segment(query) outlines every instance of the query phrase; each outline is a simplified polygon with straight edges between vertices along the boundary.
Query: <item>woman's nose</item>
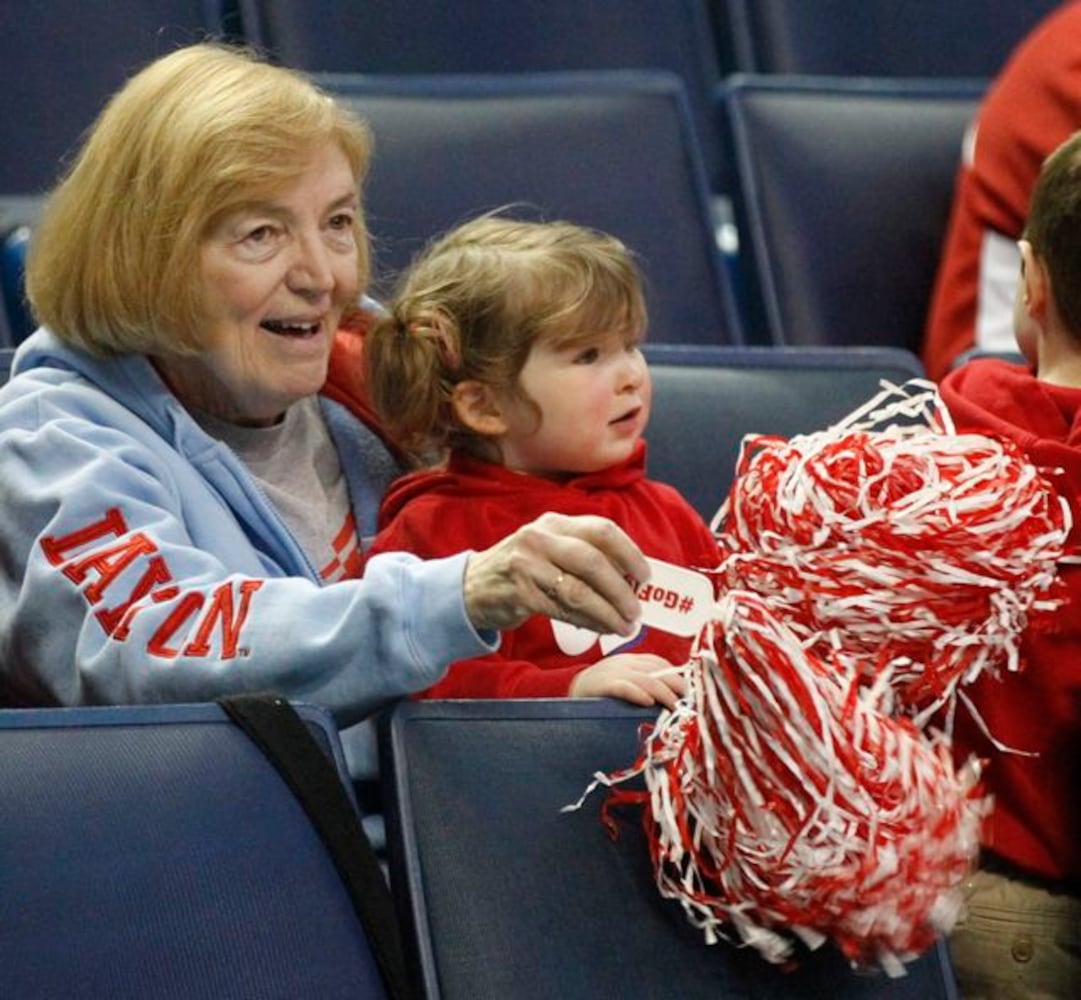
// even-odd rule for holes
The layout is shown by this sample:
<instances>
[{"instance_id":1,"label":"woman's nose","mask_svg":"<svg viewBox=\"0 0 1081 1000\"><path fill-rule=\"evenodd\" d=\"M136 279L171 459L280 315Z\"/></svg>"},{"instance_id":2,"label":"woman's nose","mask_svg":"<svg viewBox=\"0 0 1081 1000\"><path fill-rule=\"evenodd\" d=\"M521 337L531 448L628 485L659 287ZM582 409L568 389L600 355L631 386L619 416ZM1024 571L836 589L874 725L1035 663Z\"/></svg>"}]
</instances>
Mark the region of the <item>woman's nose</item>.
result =
<instances>
[{"instance_id":1,"label":"woman's nose","mask_svg":"<svg viewBox=\"0 0 1081 1000\"><path fill-rule=\"evenodd\" d=\"M326 294L332 290L334 283L334 274L328 252L322 241L316 237L302 237L297 240L295 248L295 256L288 278L290 289L300 294L309 296Z\"/></svg>"}]
</instances>

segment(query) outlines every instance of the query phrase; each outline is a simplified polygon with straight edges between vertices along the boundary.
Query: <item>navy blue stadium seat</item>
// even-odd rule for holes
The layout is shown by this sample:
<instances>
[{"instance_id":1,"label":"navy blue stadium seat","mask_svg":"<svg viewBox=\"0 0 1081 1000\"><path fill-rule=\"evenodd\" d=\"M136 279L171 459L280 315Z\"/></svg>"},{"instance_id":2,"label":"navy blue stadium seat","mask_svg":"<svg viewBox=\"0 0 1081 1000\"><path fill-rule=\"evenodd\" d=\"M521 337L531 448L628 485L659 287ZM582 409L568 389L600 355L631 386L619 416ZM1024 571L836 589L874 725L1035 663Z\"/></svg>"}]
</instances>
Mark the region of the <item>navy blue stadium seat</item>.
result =
<instances>
[{"instance_id":1,"label":"navy blue stadium seat","mask_svg":"<svg viewBox=\"0 0 1081 1000\"><path fill-rule=\"evenodd\" d=\"M821 430L847 416L879 391L882 380L898 385L925 374L919 359L908 350L880 347L856 348L720 347L645 344L653 385L652 415L646 431L648 475L677 487L708 523L729 492L743 436L750 434L773 434L786 437Z\"/></svg>"},{"instance_id":2,"label":"navy blue stadium seat","mask_svg":"<svg viewBox=\"0 0 1081 1000\"><path fill-rule=\"evenodd\" d=\"M800 966L790 971L769 964L752 949L705 944L678 906L658 896L642 829L630 815L613 841L598 818L599 792L577 812L561 813L561 807L577 801L596 771L612 771L631 765L637 756L639 727L656 717L653 711L601 699L402 702L383 717L380 735L392 877L406 930L408 952L426 1000L620 1000L736 997L933 1000L957 997L946 949L940 945L910 965L902 978L854 973L832 946L800 956Z\"/></svg>"},{"instance_id":3,"label":"navy blue stadium seat","mask_svg":"<svg viewBox=\"0 0 1081 1000\"><path fill-rule=\"evenodd\" d=\"M357 72L391 75L461 73L469 74L626 69L661 69L680 74L687 87L694 120L701 133L711 179L716 182L719 166L711 107L711 94L721 78L705 0L532 0L510 3L500 0L472 0L462 5L436 0L362 3L355 0L239 0L243 32L251 41L276 55L285 64L312 71Z\"/></svg>"},{"instance_id":4,"label":"navy blue stadium seat","mask_svg":"<svg viewBox=\"0 0 1081 1000\"><path fill-rule=\"evenodd\" d=\"M32 332L33 323L24 292L24 281L26 258L31 229L22 224L6 232L0 230L0 294L3 308L9 324L9 343L17 344Z\"/></svg>"},{"instance_id":5,"label":"navy blue stadium seat","mask_svg":"<svg viewBox=\"0 0 1081 1000\"><path fill-rule=\"evenodd\" d=\"M0 345L16 345L32 331L34 324L25 295L24 284L26 258L30 237L44 204L45 195L0 195L0 311L6 318L6 326L0 333Z\"/></svg>"},{"instance_id":6,"label":"navy blue stadium seat","mask_svg":"<svg viewBox=\"0 0 1081 1000\"><path fill-rule=\"evenodd\" d=\"M949 213L964 133L986 88L983 81L892 81L836 78L736 75L723 87L718 110L726 124L736 180L732 193L740 240L741 281L753 342L812 345L883 345L918 350Z\"/></svg>"},{"instance_id":7,"label":"navy blue stadium seat","mask_svg":"<svg viewBox=\"0 0 1081 1000\"><path fill-rule=\"evenodd\" d=\"M51 187L78 147L82 135L113 92L133 73L157 56L222 30L222 0L111 0L107 3L88 3L84 0L52 0L48 3L7 2L0 5L0 120L3 124L0 146L0 194L39 193Z\"/></svg>"},{"instance_id":8,"label":"navy blue stadium seat","mask_svg":"<svg viewBox=\"0 0 1081 1000\"><path fill-rule=\"evenodd\" d=\"M244 731L215 704L59 709L5 709L0 716L0 974L0 994L22 1000L87 997L115 1000L235 1000L240 997L382 998L386 995L371 943L327 846L283 776ZM349 794L337 733L328 715L320 710L295 706L314 743L310 752L326 768L329 753L336 767L329 777Z\"/></svg>"},{"instance_id":9,"label":"navy blue stadium seat","mask_svg":"<svg viewBox=\"0 0 1081 1000\"><path fill-rule=\"evenodd\" d=\"M15 342L12 326L7 314L6 305L0 297L0 351L3 351L11 347Z\"/></svg>"},{"instance_id":10,"label":"navy blue stadium seat","mask_svg":"<svg viewBox=\"0 0 1081 1000\"><path fill-rule=\"evenodd\" d=\"M1062 0L1025 0L1013 3L991 0L812 0L712 0L717 20L731 34L734 68L744 72L895 77L989 77L995 75L1011 52L1033 26Z\"/></svg>"},{"instance_id":11,"label":"navy blue stadium seat","mask_svg":"<svg viewBox=\"0 0 1081 1000\"><path fill-rule=\"evenodd\" d=\"M351 74L317 74L316 81L372 124L376 150L366 189L367 220L373 236L377 273L385 279L399 271L430 238L476 214L514 203L534 217L560 218L606 230L621 238L638 256L646 276L653 340L690 343L739 343L743 337L728 274L715 241L708 188L687 110L685 90L676 76L661 72L609 72L491 76L387 77Z\"/></svg>"}]
</instances>

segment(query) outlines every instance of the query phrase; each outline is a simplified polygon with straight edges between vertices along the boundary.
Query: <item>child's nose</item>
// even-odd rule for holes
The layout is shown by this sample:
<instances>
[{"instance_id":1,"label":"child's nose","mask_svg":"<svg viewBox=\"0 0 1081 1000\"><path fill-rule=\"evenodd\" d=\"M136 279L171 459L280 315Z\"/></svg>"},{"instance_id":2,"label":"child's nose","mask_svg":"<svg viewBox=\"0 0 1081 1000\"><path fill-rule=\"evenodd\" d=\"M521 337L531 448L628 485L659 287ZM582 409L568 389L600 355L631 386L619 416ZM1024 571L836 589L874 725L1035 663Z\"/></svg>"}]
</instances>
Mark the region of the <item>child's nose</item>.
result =
<instances>
[{"instance_id":1,"label":"child's nose","mask_svg":"<svg viewBox=\"0 0 1081 1000\"><path fill-rule=\"evenodd\" d=\"M638 351L631 355L627 355L621 370L621 378L622 384L630 388L637 388L642 382L646 373L646 361Z\"/></svg>"}]
</instances>

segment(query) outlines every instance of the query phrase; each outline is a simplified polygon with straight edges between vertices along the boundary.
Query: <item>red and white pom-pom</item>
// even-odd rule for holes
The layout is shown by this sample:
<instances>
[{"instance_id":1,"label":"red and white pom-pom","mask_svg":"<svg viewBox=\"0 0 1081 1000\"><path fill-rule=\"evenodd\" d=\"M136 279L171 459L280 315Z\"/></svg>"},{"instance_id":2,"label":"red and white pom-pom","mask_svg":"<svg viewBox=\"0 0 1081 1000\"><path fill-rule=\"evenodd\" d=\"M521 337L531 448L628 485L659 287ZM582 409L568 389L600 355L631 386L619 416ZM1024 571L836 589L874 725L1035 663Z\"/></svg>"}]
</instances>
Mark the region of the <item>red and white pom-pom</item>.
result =
<instances>
[{"instance_id":1,"label":"red and white pom-pom","mask_svg":"<svg viewBox=\"0 0 1081 1000\"><path fill-rule=\"evenodd\" d=\"M1013 443L981 435L955 434L931 384L917 382L902 388L890 387L846 421L821 432L784 439L760 436L745 439L732 491L715 519L725 556L718 572L720 589L745 589L769 598L771 608L819 657L872 675L889 668L902 707L932 709L951 699L959 683L968 683L985 670L1018 670L1020 635L1034 615L1057 607L1057 568L1070 526L1069 507ZM922 415L942 429L896 422Z\"/></svg>"},{"instance_id":2,"label":"red and white pom-pom","mask_svg":"<svg viewBox=\"0 0 1081 1000\"><path fill-rule=\"evenodd\" d=\"M594 781L610 787L608 803L640 802L660 894L677 901L709 941L732 936L777 963L789 959L796 936L812 947L832 939L856 966L878 964L893 974L952 928L962 908L964 882L976 863L981 820L991 806L977 791L978 763L956 768L947 736L926 726L933 714L983 671L1018 670L1021 634L1061 603L1057 564L1064 556L1071 514L1048 480L1013 444L984 435L956 434L932 384L887 388L838 426L788 440L759 436L746 439L732 490L715 520L724 556L715 576L721 598L688 666L688 690L673 710L661 713L632 768ZM646 791L627 790L631 777L642 777Z\"/></svg>"},{"instance_id":3,"label":"red and white pom-pom","mask_svg":"<svg viewBox=\"0 0 1081 1000\"><path fill-rule=\"evenodd\" d=\"M662 712L635 766L616 775L597 775L598 782L611 786L641 774L646 793L612 789L608 802L638 801L646 805L644 820L660 894L681 903L689 919L710 941L734 935L773 962L785 962L794 947L789 931L813 947L831 938L856 966L878 964L894 975L954 924L962 905L963 885L975 862L983 803L974 793L976 766L956 772L943 738L925 735L908 720L893 720L877 706L882 689L864 689L806 651L798 638L773 617L762 598L733 591L718 604L714 642L704 644L689 666L689 691L672 712Z\"/></svg>"}]
</instances>

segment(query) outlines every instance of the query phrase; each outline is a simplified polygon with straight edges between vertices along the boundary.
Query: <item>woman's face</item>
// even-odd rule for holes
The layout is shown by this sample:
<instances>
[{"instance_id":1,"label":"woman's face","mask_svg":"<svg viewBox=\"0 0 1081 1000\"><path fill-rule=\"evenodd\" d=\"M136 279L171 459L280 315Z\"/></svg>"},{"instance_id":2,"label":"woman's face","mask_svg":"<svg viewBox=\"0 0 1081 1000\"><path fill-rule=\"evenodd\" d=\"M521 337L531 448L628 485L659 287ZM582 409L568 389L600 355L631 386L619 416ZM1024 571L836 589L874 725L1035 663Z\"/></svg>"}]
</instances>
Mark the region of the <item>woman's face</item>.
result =
<instances>
[{"instance_id":1,"label":"woman's face","mask_svg":"<svg viewBox=\"0 0 1081 1000\"><path fill-rule=\"evenodd\" d=\"M203 331L206 350L193 357L162 355L154 359L157 369L183 404L235 423L257 426L275 423L290 404L319 390L325 380L332 341L343 311L358 297L358 249L353 222L360 210L357 185L346 156L336 145L328 144L314 153L305 174L277 196L227 215L202 245L199 267L208 327Z\"/></svg>"}]
</instances>

